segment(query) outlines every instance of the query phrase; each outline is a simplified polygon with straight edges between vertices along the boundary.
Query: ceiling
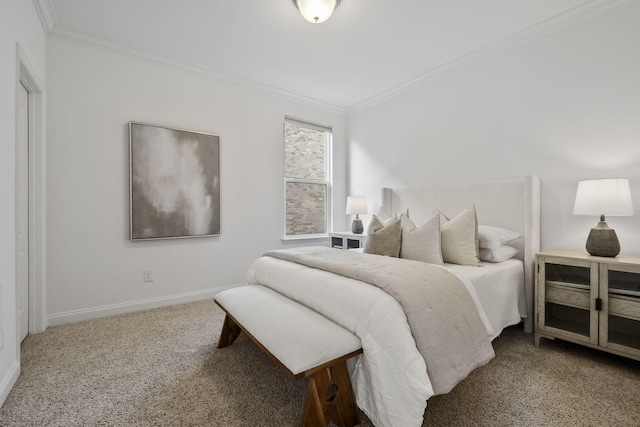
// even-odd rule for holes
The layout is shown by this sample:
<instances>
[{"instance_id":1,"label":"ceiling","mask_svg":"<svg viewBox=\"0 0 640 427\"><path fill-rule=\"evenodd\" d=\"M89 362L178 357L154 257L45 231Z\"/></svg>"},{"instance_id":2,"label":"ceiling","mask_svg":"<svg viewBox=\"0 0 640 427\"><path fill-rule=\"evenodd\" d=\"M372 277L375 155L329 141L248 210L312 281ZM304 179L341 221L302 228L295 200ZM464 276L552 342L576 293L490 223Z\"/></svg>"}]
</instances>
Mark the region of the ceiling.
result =
<instances>
[{"instance_id":1,"label":"ceiling","mask_svg":"<svg viewBox=\"0 0 640 427\"><path fill-rule=\"evenodd\" d=\"M277 92L338 110L348 111L373 102L485 52L496 52L566 24L579 17L617 1L607 0L343 0L331 18L323 24L312 24L304 20L290 0L36 0L42 18L45 9L50 34L107 44L112 47L184 65L228 81Z\"/></svg>"}]
</instances>

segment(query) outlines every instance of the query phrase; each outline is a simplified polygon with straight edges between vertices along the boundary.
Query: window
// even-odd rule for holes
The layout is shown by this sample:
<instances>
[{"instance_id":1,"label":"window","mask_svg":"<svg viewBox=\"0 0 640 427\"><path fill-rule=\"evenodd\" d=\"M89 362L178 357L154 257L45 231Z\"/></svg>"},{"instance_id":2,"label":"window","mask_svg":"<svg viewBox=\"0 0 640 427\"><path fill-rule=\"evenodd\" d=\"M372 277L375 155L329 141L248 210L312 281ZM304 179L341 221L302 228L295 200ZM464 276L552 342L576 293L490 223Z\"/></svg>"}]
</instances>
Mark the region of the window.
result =
<instances>
[{"instance_id":1,"label":"window","mask_svg":"<svg viewBox=\"0 0 640 427\"><path fill-rule=\"evenodd\" d=\"M331 149L332 131L330 127L317 125L286 117L284 125L284 161L285 211L285 238L295 238L321 236L327 236L330 225Z\"/></svg>"}]
</instances>

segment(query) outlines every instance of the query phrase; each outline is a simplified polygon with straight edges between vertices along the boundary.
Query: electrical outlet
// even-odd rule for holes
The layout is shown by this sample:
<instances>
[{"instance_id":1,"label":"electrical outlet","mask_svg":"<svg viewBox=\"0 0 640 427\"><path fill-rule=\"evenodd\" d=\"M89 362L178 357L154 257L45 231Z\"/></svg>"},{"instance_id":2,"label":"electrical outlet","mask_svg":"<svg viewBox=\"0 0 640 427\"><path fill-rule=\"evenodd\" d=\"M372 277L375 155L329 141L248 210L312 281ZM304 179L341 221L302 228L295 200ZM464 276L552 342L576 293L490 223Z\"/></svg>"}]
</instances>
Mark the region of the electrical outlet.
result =
<instances>
[{"instance_id":1,"label":"electrical outlet","mask_svg":"<svg viewBox=\"0 0 640 427\"><path fill-rule=\"evenodd\" d=\"M151 269L144 269L143 272L144 282L152 282L153 280L153 270Z\"/></svg>"}]
</instances>

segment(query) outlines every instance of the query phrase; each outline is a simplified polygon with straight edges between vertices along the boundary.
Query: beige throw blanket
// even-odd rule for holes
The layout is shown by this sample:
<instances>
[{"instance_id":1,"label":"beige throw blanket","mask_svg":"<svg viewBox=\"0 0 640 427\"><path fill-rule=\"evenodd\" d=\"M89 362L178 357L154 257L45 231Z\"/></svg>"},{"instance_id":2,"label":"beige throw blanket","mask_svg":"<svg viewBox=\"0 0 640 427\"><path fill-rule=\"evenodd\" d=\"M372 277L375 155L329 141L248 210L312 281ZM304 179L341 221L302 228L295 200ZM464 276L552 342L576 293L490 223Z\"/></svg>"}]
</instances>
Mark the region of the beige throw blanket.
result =
<instances>
[{"instance_id":1,"label":"beige throw blanket","mask_svg":"<svg viewBox=\"0 0 640 427\"><path fill-rule=\"evenodd\" d=\"M266 255L323 270L365 282L380 288L395 298L404 309L418 349L426 362L428 374L435 394L447 393L473 370L489 362L494 355L489 336L472 299L464 285L456 276L440 266L421 262L361 253L324 247L307 247L266 252Z\"/></svg>"}]
</instances>

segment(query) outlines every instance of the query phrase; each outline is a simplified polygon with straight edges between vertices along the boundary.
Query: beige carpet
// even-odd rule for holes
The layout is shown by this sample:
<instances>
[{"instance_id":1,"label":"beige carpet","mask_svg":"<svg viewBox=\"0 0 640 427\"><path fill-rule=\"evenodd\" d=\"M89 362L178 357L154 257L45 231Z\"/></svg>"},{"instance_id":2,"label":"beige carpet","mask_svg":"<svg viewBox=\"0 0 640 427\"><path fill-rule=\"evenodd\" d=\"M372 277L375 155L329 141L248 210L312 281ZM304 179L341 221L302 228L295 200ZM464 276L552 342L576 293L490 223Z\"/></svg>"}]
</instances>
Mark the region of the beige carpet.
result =
<instances>
[{"instance_id":1,"label":"beige carpet","mask_svg":"<svg viewBox=\"0 0 640 427\"><path fill-rule=\"evenodd\" d=\"M306 380L292 381L243 334L230 348L215 349L223 315L211 300L200 302L49 328L46 332L28 337L22 345L22 375L0 411L0 426L295 426L299 422L306 391ZM543 340L540 348L533 347L533 336L511 328L494 342L497 355L488 365L477 370L448 394L430 399L424 419L427 426L640 426L640 363L559 341ZM371 422L364 416L362 426L372 426Z\"/></svg>"}]
</instances>

